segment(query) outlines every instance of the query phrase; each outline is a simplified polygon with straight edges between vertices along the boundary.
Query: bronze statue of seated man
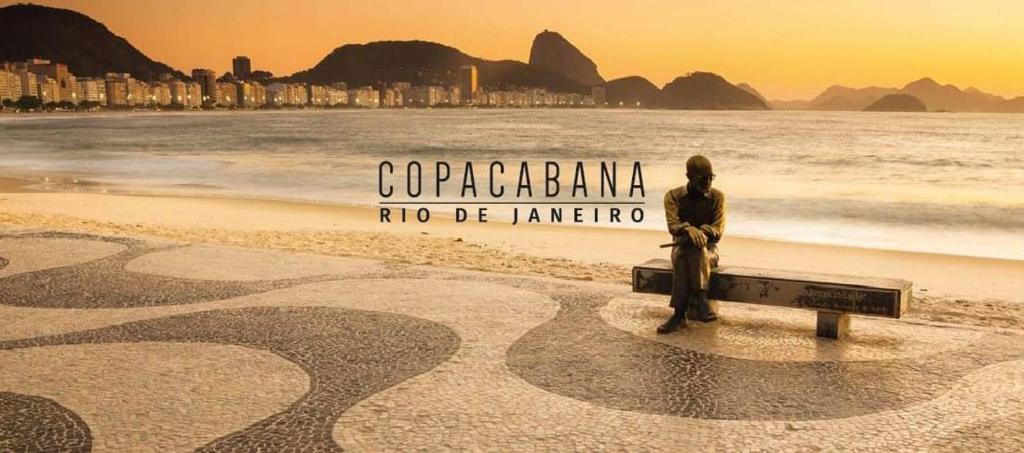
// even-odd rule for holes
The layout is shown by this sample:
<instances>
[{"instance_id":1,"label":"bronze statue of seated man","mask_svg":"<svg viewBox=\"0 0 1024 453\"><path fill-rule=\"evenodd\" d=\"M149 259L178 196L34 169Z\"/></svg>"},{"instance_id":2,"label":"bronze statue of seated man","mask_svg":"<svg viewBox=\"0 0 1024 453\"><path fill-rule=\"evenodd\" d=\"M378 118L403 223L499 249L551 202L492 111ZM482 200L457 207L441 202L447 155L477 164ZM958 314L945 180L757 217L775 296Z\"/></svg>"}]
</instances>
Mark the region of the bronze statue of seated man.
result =
<instances>
[{"instance_id":1,"label":"bronze statue of seated man","mask_svg":"<svg viewBox=\"0 0 1024 453\"><path fill-rule=\"evenodd\" d=\"M670 190L665 194L664 205L668 231L673 236L672 261L674 275L670 306L674 308L674 314L657 329L658 333L668 333L686 326L687 312L692 320L704 322L717 321L717 314L711 309L708 293L711 271L718 263L717 244L725 230L726 204L724 194L711 186L715 177L710 160L702 155L694 155L686 161L687 184Z\"/></svg>"}]
</instances>

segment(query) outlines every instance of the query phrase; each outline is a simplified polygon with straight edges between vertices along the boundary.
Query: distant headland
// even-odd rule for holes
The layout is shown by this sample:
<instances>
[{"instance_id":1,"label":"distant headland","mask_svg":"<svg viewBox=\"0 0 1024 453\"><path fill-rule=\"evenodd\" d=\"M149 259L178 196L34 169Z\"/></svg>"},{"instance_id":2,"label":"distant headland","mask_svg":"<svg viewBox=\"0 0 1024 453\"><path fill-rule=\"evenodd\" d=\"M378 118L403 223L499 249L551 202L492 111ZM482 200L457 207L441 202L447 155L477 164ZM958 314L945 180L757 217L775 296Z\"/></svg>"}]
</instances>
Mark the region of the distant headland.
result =
<instances>
[{"instance_id":1,"label":"distant headland","mask_svg":"<svg viewBox=\"0 0 1024 453\"><path fill-rule=\"evenodd\" d=\"M1024 113L1024 97L1009 99L983 92L973 87L962 90L953 85L941 85L932 78L926 77L906 84L903 88L879 87L852 88L843 86L831 86L812 100L786 101L771 101L770 105L775 109L786 110L849 111L869 110L869 107L890 95L899 94L911 96L924 104L927 111L958 112Z\"/></svg>"}]
</instances>

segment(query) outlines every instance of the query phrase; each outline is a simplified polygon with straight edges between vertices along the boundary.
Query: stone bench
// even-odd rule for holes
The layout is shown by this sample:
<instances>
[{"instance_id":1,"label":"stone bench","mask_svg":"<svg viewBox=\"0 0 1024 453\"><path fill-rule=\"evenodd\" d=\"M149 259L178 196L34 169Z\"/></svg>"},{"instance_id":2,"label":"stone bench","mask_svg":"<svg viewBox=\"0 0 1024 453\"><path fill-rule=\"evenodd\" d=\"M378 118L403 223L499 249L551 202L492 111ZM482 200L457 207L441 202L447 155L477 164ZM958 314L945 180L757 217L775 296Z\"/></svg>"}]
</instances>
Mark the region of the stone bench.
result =
<instances>
[{"instance_id":1,"label":"stone bench","mask_svg":"<svg viewBox=\"0 0 1024 453\"><path fill-rule=\"evenodd\" d=\"M839 339L848 333L850 323L849 314L891 318L900 318L907 310L912 297L912 283L905 280L852 276L805 273L727 266L713 269L709 291L709 299L805 309L817 311L817 336L826 338ZM673 275L671 262L666 259L653 259L633 268L632 275L633 291L639 293L671 295Z\"/></svg>"}]
</instances>

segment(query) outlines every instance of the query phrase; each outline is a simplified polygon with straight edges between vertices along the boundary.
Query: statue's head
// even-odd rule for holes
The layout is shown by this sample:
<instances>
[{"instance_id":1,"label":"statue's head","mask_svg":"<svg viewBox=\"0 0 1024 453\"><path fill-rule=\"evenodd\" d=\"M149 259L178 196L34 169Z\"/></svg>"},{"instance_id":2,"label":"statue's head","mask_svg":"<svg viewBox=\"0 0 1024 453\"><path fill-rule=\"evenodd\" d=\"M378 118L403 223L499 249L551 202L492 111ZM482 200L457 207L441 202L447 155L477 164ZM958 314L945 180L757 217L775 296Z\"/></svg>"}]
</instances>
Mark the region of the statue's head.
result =
<instances>
[{"instance_id":1,"label":"statue's head","mask_svg":"<svg viewBox=\"0 0 1024 453\"><path fill-rule=\"evenodd\" d=\"M703 193L707 193L710 189L715 176L712 169L712 165L709 159L701 155L694 155L689 158L686 163L687 177L691 188Z\"/></svg>"}]
</instances>

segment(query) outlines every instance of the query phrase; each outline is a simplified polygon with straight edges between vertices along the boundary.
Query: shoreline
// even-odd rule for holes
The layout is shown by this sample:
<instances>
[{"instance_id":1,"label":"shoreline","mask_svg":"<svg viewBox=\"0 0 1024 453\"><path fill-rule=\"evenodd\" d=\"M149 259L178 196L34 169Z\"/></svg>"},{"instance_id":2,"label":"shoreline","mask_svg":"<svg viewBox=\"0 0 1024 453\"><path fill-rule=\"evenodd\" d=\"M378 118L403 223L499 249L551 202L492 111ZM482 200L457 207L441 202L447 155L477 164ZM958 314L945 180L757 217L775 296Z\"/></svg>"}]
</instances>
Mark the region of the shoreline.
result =
<instances>
[{"instance_id":1,"label":"shoreline","mask_svg":"<svg viewBox=\"0 0 1024 453\"><path fill-rule=\"evenodd\" d=\"M342 210L355 210L375 213L384 206L321 200L266 196L233 191L222 186L198 184L136 185L92 179L86 176L72 173L29 171L0 167L0 194L13 192L98 194L131 197L150 197L236 201L260 204L280 204L284 206L334 208ZM728 239L800 246L823 247L847 250L929 256L938 259L965 259L1024 264L1024 259L927 251L921 250L860 246L803 240L778 239L773 237L743 234L727 234ZM666 239L658 244L670 241L664 230L590 223L550 222L528 223L520 216L520 226L531 228L557 228L610 230L662 235ZM417 225L429 230L436 219L448 224L454 223L454 212L431 210L429 223L424 224L411 220L404 223L394 220L391 225L404 225L404 229L414 229ZM488 225L498 224L512 227L511 220L498 217L487 220ZM462 222L459 228L485 227L477 222ZM396 219L396 208L392 207L392 219Z\"/></svg>"},{"instance_id":2,"label":"shoreline","mask_svg":"<svg viewBox=\"0 0 1024 453\"><path fill-rule=\"evenodd\" d=\"M666 257L668 252L657 246L667 241L667 232L607 227L538 224L514 226L498 220L484 224L456 224L452 218L438 218L426 224L380 224L374 207L274 200L195 193L159 193L157 188L145 194L119 194L120 187L91 181L77 181L86 191L34 189L37 180L22 175L0 176L0 225L18 228L41 228L104 234L152 236L192 243L210 243L370 258L446 267L629 284L631 267L652 258ZM721 244L722 263L739 266L906 279L914 282L915 299L910 311L911 318L1015 328L1024 327L1024 261L791 242L726 235ZM60 176L51 176L51 183L60 184ZM95 191L105 186L107 193Z\"/></svg>"}]
</instances>

